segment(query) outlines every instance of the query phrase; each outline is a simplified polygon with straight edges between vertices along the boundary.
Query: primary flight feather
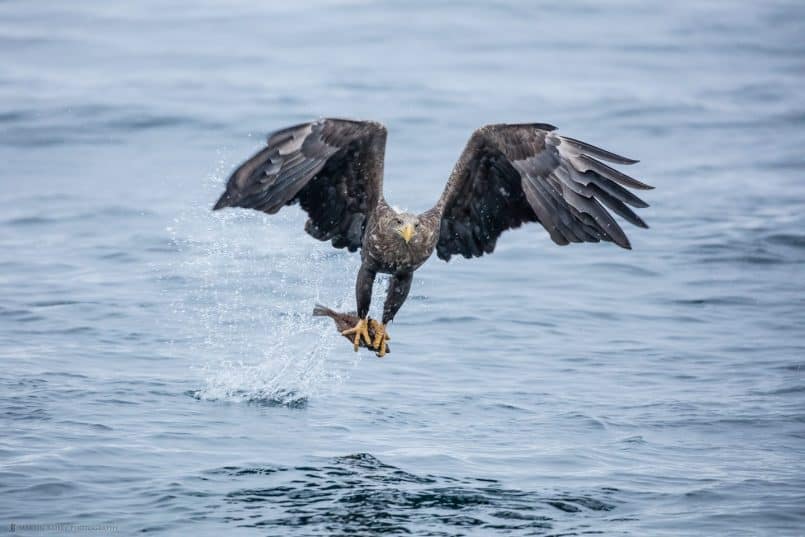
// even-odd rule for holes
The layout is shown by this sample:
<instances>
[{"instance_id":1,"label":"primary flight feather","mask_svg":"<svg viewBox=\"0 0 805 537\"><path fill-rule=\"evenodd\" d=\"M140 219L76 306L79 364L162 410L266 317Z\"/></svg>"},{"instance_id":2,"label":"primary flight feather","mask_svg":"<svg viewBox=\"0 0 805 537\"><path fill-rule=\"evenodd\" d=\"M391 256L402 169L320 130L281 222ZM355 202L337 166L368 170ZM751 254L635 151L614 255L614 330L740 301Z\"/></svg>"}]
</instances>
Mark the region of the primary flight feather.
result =
<instances>
[{"instance_id":1,"label":"primary flight feather","mask_svg":"<svg viewBox=\"0 0 805 537\"><path fill-rule=\"evenodd\" d=\"M233 173L213 210L229 207L253 208L273 215L285 205L299 203L309 216L304 230L315 238L355 252L360 247L362 262L356 281L357 323L343 333L352 336L356 351L361 339L382 357L386 352L387 328L408 296L414 271L436 251L438 257L447 261L456 253L468 258L491 254L501 233L529 222L540 222L556 244L609 241L629 250L629 239L609 211L640 227L649 227L632 209L649 206L627 188L642 190L654 188L601 162L628 165L637 162L575 139L558 135L552 125L538 123L488 125L475 130L456 164L436 206L418 215L397 211L385 201L382 189L386 128L378 122L325 118L279 130L269 136L267 146L241 165ZM368 319L373 284L377 273L391 274L381 322ZM374 338L369 336L370 322Z\"/></svg>"}]
</instances>

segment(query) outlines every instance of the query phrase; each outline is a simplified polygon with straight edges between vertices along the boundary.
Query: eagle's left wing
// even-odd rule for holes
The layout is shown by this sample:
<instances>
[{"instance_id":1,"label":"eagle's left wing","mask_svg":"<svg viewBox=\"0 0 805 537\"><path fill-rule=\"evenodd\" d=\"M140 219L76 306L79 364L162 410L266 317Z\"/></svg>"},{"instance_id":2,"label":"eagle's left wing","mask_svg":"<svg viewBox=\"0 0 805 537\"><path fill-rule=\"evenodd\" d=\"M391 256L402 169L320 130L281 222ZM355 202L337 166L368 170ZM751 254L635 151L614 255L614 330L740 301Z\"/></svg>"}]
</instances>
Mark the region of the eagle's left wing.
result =
<instances>
[{"instance_id":1,"label":"eagle's left wing","mask_svg":"<svg viewBox=\"0 0 805 537\"><path fill-rule=\"evenodd\" d=\"M545 124L500 124L482 127L474 132L454 169L436 208L441 210L440 236L437 245L437 255L446 261L456 253L468 258L492 252L501 233L527 222L539 221L556 244L566 245L572 242L589 242L610 241L624 248L631 248L628 238L607 209L640 227L649 227L628 206L641 208L649 206L623 186L639 189L653 188L606 165L601 160L622 164L633 164L637 162L574 139L555 134L555 127Z\"/></svg>"},{"instance_id":2,"label":"eagle's left wing","mask_svg":"<svg viewBox=\"0 0 805 537\"><path fill-rule=\"evenodd\" d=\"M330 241L334 247L354 251L362 246L367 219L382 197L383 165L387 131L384 126L376 122L329 118L322 118L316 121L296 125L274 132L268 137L267 145L238 167L228 180L226 189L213 208L237 207L250 208L273 214L286 205L299 203L309 217L304 229L317 240Z\"/></svg>"}]
</instances>

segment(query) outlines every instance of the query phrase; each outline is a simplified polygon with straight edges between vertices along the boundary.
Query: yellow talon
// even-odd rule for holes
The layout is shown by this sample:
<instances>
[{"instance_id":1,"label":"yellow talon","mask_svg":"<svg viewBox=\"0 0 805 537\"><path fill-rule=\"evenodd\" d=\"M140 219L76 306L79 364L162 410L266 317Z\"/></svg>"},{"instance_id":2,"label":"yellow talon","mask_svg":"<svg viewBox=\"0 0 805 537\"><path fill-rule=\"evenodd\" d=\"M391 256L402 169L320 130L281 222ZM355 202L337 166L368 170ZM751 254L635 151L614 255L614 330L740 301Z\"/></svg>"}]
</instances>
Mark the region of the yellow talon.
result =
<instances>
[{"instance_id":1,"label":"yellow talon","mask_svg":"<svg viewBox=\"0 0 805 537\"><path fill-rule=\"evenodd\" d=\"M353 328L342 331L342 335L355 335L353 342L355 352L357 352L359 348L359 344L362 336L367 345L371 345L371 340L368 331L368 323L366 319L360 319Z\"/></svg>"},{"instance_id":2,"label":"yellow talon","mask_svg":"<svg viewBox=\"0 0 805 537\"><path fill-rule=\"evenodd\" d=\"M377 352L377 357L383 357L387 351L387 343L390 339L386 331L386 325L375 320L371 320L372 326L375 336L372 346Z\"/></svg>"}]
</instances>

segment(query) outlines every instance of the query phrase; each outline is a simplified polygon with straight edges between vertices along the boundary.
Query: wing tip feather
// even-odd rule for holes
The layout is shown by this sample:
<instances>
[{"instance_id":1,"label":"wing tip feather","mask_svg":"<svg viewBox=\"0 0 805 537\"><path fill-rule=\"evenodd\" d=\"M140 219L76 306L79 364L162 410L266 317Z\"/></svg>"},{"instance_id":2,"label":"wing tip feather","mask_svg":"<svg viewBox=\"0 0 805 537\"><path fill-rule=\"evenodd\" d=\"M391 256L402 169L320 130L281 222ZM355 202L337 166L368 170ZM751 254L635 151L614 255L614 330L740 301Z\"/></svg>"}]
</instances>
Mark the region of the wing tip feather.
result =
<instances>
[{"instance_id":1,"label":"wing tip feather","mask_svg":"<svg viewBox=\"0 0 805 537\"><path fill-rule=\"evenodd\" d=\"M624 165L631 165L639 163L639 160L626 157L612 152L599 147L577 139L565 136L560 136L560 139L568 143L580 151L589 153L590 156L600 158L612 162Z\"/></svg>"},{"instance_id":2,"label":"wing tip feather","mask_svg":"<svg viewBox=\"0 0 805 537\"><path fill-rule=\"evenodd\" d=\"M223 193L217 201L212 208L213 211L217 211L227 207L233 206L229 203L233 200L230 194L228 191Z\"/></svg>"}]
</instances>

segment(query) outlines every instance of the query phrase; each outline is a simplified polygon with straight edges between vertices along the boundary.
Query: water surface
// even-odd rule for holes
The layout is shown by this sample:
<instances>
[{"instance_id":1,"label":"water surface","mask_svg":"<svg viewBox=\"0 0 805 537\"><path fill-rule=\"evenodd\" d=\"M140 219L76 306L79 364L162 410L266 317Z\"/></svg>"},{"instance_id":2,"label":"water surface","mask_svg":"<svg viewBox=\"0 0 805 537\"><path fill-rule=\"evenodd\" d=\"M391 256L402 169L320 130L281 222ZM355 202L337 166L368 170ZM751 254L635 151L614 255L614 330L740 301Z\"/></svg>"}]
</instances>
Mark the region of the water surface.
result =
<instances>
[{"instance_id":1,"label":"water surface","mask_svg":"<svg viewBox=\"0 0 805 537\"><path fill-rule=\"evenodd\" d=\"M638 2L468 3L460 8L441 2L393 3L140 2L129 5L93 0L77 3L8 1L0 3L0 491L0 524L111 524L122 534L211 535L328 535L391 532L421 535L801 535L805 522L805 210L805 102L805 10L800 2ZM416 211L432 206L472 129L489 122L549 121L567 134L642 160L629 171L659 188L647 194L649 231L630 229L633 252L602 244L558 248L535 224L503 236L494 255L475 260L431 261L418 272L411 295L391 329L393 353L385 360L353 352L327 320L308 317L315 302L350 309L358 258L303 235L304 214L293 208L273 217L246 211L209 212L230 170L259 146L267 131L321 115L378 119L389 126L386 190L389 201Z\"/></svg>"}]
</instances>

